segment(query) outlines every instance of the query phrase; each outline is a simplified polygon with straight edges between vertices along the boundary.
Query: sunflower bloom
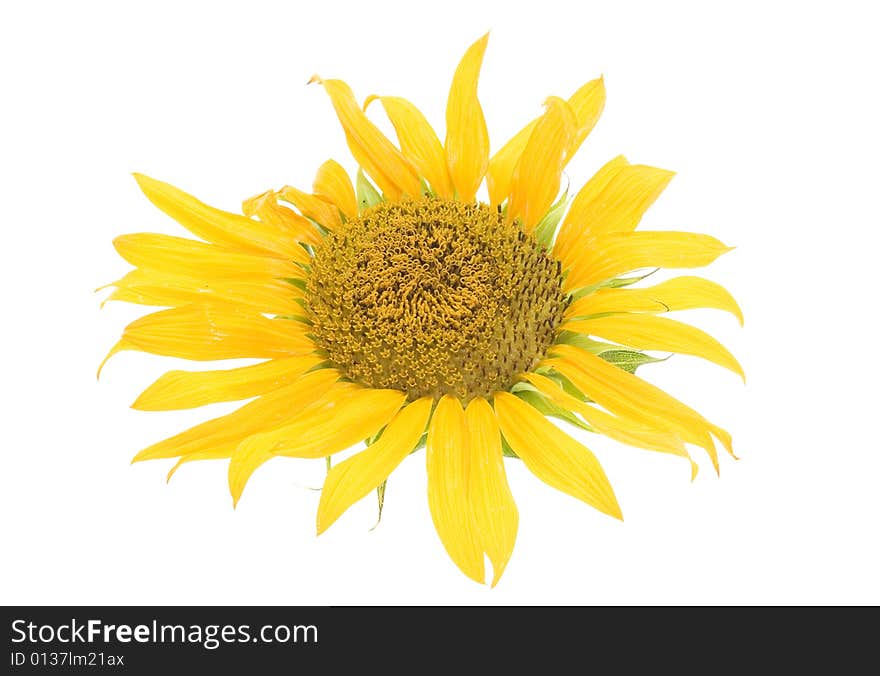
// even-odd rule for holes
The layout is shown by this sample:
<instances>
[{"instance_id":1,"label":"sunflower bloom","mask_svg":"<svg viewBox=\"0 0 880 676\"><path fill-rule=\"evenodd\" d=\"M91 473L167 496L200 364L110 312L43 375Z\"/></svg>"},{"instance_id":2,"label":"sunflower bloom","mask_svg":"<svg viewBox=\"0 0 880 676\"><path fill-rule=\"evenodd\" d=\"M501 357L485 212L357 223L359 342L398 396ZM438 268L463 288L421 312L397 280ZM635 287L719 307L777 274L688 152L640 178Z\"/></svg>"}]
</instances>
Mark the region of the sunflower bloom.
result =
<instances>
[{"instance_id":1,"label":"sunflower bloom","mask_svg":"<svg viewBox=\"0 0 880 676\"><path fill-rule=\"evenodd\" d=\"M171 472L190 460L228 460L228 483L235 505L253 472L278 457L329 459L317 514L318 534L327 529L355 502L378 490L403 460L424 446L430 511L435 529L453 562L474 581L497 583L510 558L518 529L518 511L505 474L505 462L522 462L538 479L612 517L622 519L616 496L595 454L549 419L553 417L631 446L682 457L697 475L688 447L702 447L718 470L717 442L732 455L731 435L685 404L636 375L637 367L660 360L649 352L697 355L743 376L735 356L707 333L664 314L694 308L715 308L743 318L735 299L717 283L690 274L643 286L644 270L702 268L730 249L712 236L678 231L635 231L642 217L673 177L671 172L614 157L569 200L559 194L565 167L599 119L606 98L602 78L589 81L567 98L550 96L542 113L493 153L477 93L487 35L468 48L451 79L443 138L411 101L395 96L369 96L362 106L345 81L313 77L328 96L359 170L355 182L335 160L319 167L311 190L287 186L244 200L241 215L211 207L169 184L136 174L145 196L198 239L148 233L123 235L114 241L118 253L135 268L113 284L112 299L161 308L129 324L108 356L130 349L197 361L249 358L255 363L230 369L169 371L146 389L133 404L139 410L186 409L224 401L247 401L238 409L142 449L134 460L176 459ZM397 137L388 139L370 118L385 113ZM328 458L366 442L366 448L337 463Z\"/></svg>"}]
</instances>

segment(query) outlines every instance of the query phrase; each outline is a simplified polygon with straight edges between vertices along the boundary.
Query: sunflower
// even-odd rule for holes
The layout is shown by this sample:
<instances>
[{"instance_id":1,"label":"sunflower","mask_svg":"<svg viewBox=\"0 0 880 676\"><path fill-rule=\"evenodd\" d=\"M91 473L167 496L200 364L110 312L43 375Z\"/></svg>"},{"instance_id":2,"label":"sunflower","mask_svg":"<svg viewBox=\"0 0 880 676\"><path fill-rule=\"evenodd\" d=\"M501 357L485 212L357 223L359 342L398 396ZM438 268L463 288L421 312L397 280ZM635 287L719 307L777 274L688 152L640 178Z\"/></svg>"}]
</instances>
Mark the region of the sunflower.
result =
<instances>
[{"instance_id":1,"label":"sunflower","mask_svg":"<svg viewBox=\"0 0 880 676\"><path fill-rule=\"evenodd\" d=\"M114 283L111 299L164 308L131 322L108 356L129 349L197 361L248 358L258 362L226 370L170 370L144 391L133 404L140 410L187 409L217 402L251 400L238 409L143 449L134 460L178 459L169 476L185 462L228 459L228 483L235 504L254 470L278 457L327 459L328 469L317 513L317 532L325 531L349 506L376 490L382 498L386 479L407 456L425 446L430 512L437 532L451 559L468 577L483 583L487 556L495 585L506 567L517 535L518 513L505 474L504 455L521 461L537 478L614 518L622 518L615 494L594 454L547 418L551 417L639 448L680 456L697 472L686 445L702 447L718 469L717 439L732 455L730 434L634 373L639 366L660 360L644 351L693 354L742 374L738 361L710 335L661 314L693 308L717 308L743 319L735 300L721 286L699 277L679 276L652 286L638 286L646 269L703 267L730 249L712 236L674 231L636 232L638 222L674 175L668 171L613 158L569 200L560 194L562 172L596 123L606 101L603 79L589 81L568 98L548 97L543 112L492 155L477 87L488 35L469 47L454 73L446 110L446 135L443 143L418 108L404 98L371 95L361 107L346 82L314 77L328 95L359 169L355 182L333 159L320 166L311 192L284 186L244 201L241 215L210 207L171 185L138 174L135 179L149 200L199 239L147 233L123 235L114 241L118 253L136 268ZM369 120L366 110L379 104L398 136L396 145ZM364 441L367 448L336 464L329 458ZM477 198L485 179L487 198Z\"/></svg>"}]
</instances>

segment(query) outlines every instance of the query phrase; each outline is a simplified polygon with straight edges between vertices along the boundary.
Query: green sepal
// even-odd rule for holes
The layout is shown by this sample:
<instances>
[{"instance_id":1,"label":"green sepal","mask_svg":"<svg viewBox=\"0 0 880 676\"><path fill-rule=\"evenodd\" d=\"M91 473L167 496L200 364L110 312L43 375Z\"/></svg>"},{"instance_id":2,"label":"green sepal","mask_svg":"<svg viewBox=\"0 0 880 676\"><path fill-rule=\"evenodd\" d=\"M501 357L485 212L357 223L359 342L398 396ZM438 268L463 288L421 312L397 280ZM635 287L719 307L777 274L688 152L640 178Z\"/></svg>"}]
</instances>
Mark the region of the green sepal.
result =
<instances>
[{"instance_id":1,"label":"green sepal","mask_svg":"<svg viewBox=\"0 0 880 676\"><path fill-rule=\"evenodd\" d=\"M535 235L537 242L546 248L549 248L555 234L556 229L564 214L568 205L568 186L563 194L557 202L553 204L535 228Z\"/></svg>"},{"instance_id":2,"label":"green sepal","mask_svg":"<svg viewBox=\"0 0 880 676\"><path fill-rule=\"evenodd\" d=\"M415 447L410 453L411 454L415 453L422 449L426 447L427 435L427 430L421 436L418 442Z\"/></svg>"},{"instance_id":3,"label":"green sepal","mask_svg":"<svg viewBox=\"0 0 880 676\"><path fill-rule=\"evenodd\" d=\"M377 522L368 530L372 531L380 524L384 505L384 498L387 479L376 488L378 508ZM365 440L365 445L368 447L377 442L381 437L385 429L384 427Z\"/></svg>"},{"instance_id":4,"label":"green sepal","mask_svg":"<svg viewBox=\"0 0 880 676\"><path fill-rule=\"evenodd\" d=\"M655 363L664 361L669 358L655 358L638 351L625 349L614 349L604 351L598 355L600 358L630 373L634 374L639 366L650 363Z\"/></svg>"},{"instance_id":5,"label":"green sepal","mask_svg":"<svg viewBox=\"0 0 880 676\"><path fill-rule=\"evenodd\" d=\"M502 454L506 457L510 457L519 459L519 456L515 453L506 440L502 435L501 441L502 443Z\"/></svg>"},{"instance_id":6,"label":"green sepal","mask_svg":"<svg viewBox=\"0 0 880 676\"><path fill-rule=\"evenodd\" d=\"M356 180L356 193L359 213L371 208L383 201L383 197L366 176L361 168L359 168Z\"/></svg>"},{"instance_id":7,"label":"green sepal","mask_svg":"<svg viewBox=\"0 0 880 676\"><path fill-rule=\"evenodd\" d=\"M299 278L292 277L288 278L281 278L281 280L290 284L304 291L306 290L306 280Z\"/></svg>"},{"instance_id":8,"label":"green sepal","mask_svg":"<svg viewBox=\"0 0 880 676\"><path fill-rule=\"evenodd\" d=\"M311 320L307 317L300 315L290 314L285 315L275 315L274 319L280 320L295 321L306 325L311 326L312 324Z\"/></svg>"},{"instance_id":9,"label":"green sepal","mask_svg":"<svg viewBox=\"0 0 880 676\"><path fill-rule=\"evenodd\" d=\"M571 412L562 408L550 401L536 390L520 390L514 394L544 415L554 417L585 430L593 432L592 428L587 425Z\"/></svg>"},{"instance_id":10,"label":"green sepal","mask_svg":"<svg viewBox=\"0 0 880 676\"><path fill-rule=\"evenodd\" d=\"M424 177L420 177L421 195L425 197L436 197L436 194L433 190L428 182Z\"/></svg>"},{"instance_id":11,"label":"green sepal","mask_svg":"<svg viewBox=\"0 0 880 676\"><path fill-rule=\"evenodd\" d=\"M572 302L591 294L600 289L605 288L620 288L634 284L656 273L660 268L655 269L643 275L631 277L621 277L609 279L592 285L580 288L575 291L571 294Z\"/></svg>"},{"instance_id":12,"label":"green sepal","mask_svg":"<svg viewBox=\"0 0 880 676\"><path fill-rule=\"evenodd\" d=\"M594 340L581 333L563 330L558 333L555 343L570 345L584 350L597 355L608 350L618 349L617 345Z\"/></svg>"},{"instance_id":13,"label":"green sepal","mask_svg":"<svg viewBox=\"0 0 880 676\"><path fill-rule=\"evenodd\" d=\"M376 488L378 509L377 521L371 529L370 527L370 531L375 530L381 522L384 504L385 492L386 491L387 479L386 479Z\"/></svg>"},{"instance_id":14,"label":"green sepal","mask_svg":"<svg viewBox=\"0 0 880 676\"><path fill-rule=\"evenodd\" d=\"M591 402L593 401L582 392L566 377L551 366L544 366L536 369L534 372L550 379L560 385L564 392L582 402Z\"/></svg>"}]
</instances>

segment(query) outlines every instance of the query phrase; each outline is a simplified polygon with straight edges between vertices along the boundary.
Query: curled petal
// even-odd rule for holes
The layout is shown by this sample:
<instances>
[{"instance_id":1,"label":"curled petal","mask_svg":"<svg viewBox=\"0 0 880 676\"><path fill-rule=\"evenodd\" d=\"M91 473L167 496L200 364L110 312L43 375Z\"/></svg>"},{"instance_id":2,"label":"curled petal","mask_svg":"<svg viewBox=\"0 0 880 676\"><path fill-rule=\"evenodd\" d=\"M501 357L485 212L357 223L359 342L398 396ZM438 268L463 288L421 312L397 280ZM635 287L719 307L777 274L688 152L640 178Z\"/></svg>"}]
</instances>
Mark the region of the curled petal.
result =
<instances>
[{"instance_id":1,"label":"curled petal","mask_svg":"<svg viewBox=\"0 0 880 676\"><path fill-rule=\"evenodd\" d=\"M397 200L404 194L414 197L420 195L421 187L417 174L409 162L391 142L366 116L356 100L349 86L341 80L323 80L313 77L313 81L321 82L329 96L345 132L348 145L355 159L374 180L387 198Z\"/></svg>"},{"instance_id":2,"label":"curled petal","mask_svg":"<svg viewBox=\"0 0 880 676\"><path fill-rule=\"evenodd\" d=\"M519 219L527 232L531 232L548 210L559 193L560 181L565 155L577 127L577 121L573 112L566 102L555 97L550 97L547 102L547 110L534 129L514 171L508 208L508 218Z\"/></svg>"},{"instance_id":3,"label":"curled petal","mask_svg":"<svg viewBox=\"0 0 880 676\"><path fill-rule=\"evenodd\" d=\"M486 180L490 198L490 203L494 206L504 201L510 194L514 170L540 118L536 118L527 124L518 132L490 159L486 175ZM566 102L576 117L576 125L571 141L564 154L563 164L567 164L574 155L601 115L605 100L604 81L600 78L587 83L577 90Z\"/></svg>"},{"instance_id":4,"label":"curled petal","mask_svg":"<svg viewBox=\"0 0 880 676\"><path fill-rule=\"evenodd\" d=\"M242 201L242 212L249 217L255 217L280 229L289 232L297 241L316 246L321 240L321 235L314 225L306 218L285 206L278 204L278 193L270 190Z\"/></svg>"},{"instance_id":5,"label":"curled petal","mask_svg":"<svg viewBox=\"0 0 880 676\"><path fill-rule=\"evenodd\" d=\"M574 156L599 119L604 108L606 96L604 79L601 77L588 82L577 90L568 100L568 104L576 116L576 129L567 149L565 160L566 164Z\"/></svg>"},{"instance_id":6,"label":"curled petal","mask_svg":"<svg viewBox=\"0 0 880 676\"><path fill-rule=\"evenodd\" d=\"M314 194L328 201L334 205L349 219L355 218L357 214L357 201L354 189L348 174L340 164L333 160L329 160L322 164L317 173L313 185Z\"/></svg>"},{"instance_id":7,"label":"curled petal","mask_svg":"<svg viewBox=\"0 0 880 676\"><path fill-rule=\"evenodd\" d=\"M214 243L229 246L246 252L271 254L282 257L294 257L301 248L295 238L288 233L271 224L253 220L242 215L224 211L211 207L173 186L141 174L135 174L138 185L152 203L198 237Z\"/></svg>"},{"instance_id":8,"label":"curled petal","mask_svg":"<svg viewBox=\"0 0 880 676\"><path fill-rule=\"evenodd\" d=\"M331 231L339 227L342 221L339 209L335 204L330 202L317 195L308 194L291 186L285 186L278 192L281 198L297 207L304 216L316 222L326 229Z\"/></svg>"}]
</instances>

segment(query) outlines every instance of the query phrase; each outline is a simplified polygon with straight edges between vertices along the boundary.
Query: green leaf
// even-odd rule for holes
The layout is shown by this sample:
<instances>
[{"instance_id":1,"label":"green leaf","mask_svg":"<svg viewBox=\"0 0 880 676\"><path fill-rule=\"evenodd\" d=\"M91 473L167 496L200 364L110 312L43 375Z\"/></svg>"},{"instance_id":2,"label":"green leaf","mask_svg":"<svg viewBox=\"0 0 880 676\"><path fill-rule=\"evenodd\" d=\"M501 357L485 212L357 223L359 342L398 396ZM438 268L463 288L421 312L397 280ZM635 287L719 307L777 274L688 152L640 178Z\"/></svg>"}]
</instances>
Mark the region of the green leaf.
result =
<instances>
[{"instance_id":1,"label":"green leaf","mask_svg":"<svg viewBox=\"0 0 880 676\"><path fill-rule=\"evenodd\" d=\"M650 363L654 363L664 361L668 358L659 358L651 357L639 351L624 349L605 350L599 354L600 358L630 373L634 373L639 366Z\"/></svg>"},{"instance_id":2,"label":"green leaf","mask_svg":"<svg viewBox=\"0 0 880 676\"><path fill-rule=\"evenodd\" d=\"M557 227L565 212L568 205L568 187L555 205L554 203L535 228L535 236L538 243L549 249Z\"/></svg>"},{"instance_id":3,"label":"green leaf","mask_svg":"<svg viewBox=\"0 0 880 676\"><path fill-rule=\"evenodd\" d=\"M516 393L515 395L533 407L545 416L552 416L585 430L592 431L591 427L587 425L571 412L558 406L536 391L523 390Z\"/></svg>"},{"instance_id":4,"label":"green leaf","mask_svg":"<svg viewBox=\"0 0 880 676\"><path fill-rule=\"evenodd\" d=\"M362 212L378 204L383 201L382 196L365 175L362 169L359 169L357 174L356 183L356 192L359 212Z\"/></svg>"}]
</instances>

